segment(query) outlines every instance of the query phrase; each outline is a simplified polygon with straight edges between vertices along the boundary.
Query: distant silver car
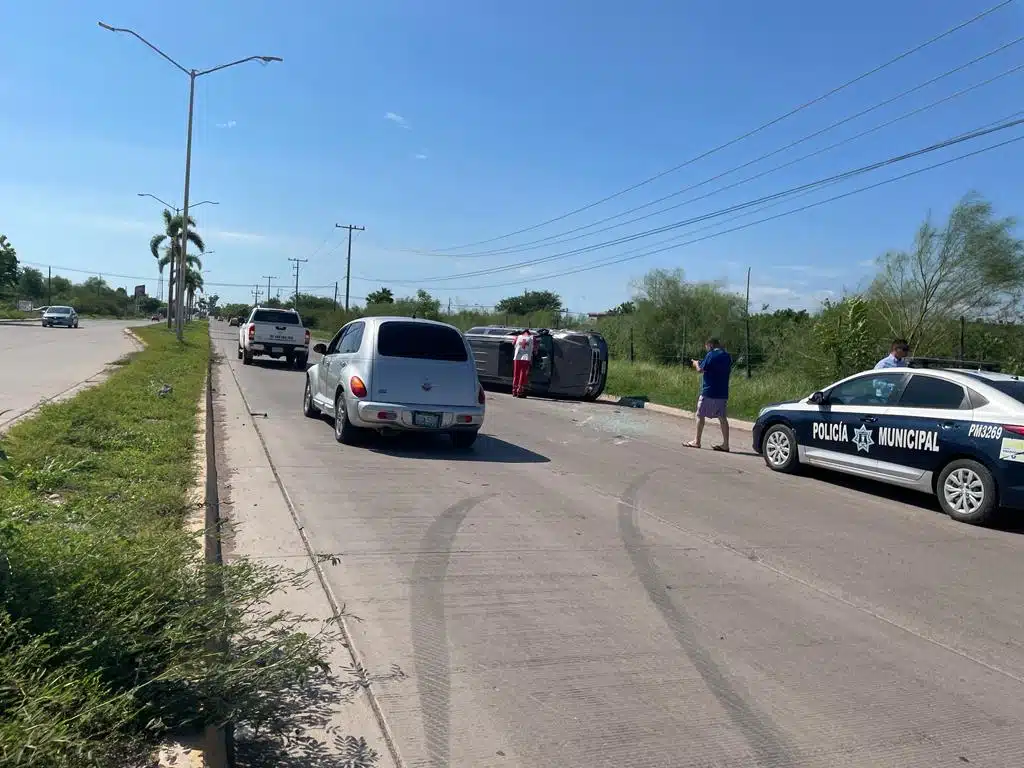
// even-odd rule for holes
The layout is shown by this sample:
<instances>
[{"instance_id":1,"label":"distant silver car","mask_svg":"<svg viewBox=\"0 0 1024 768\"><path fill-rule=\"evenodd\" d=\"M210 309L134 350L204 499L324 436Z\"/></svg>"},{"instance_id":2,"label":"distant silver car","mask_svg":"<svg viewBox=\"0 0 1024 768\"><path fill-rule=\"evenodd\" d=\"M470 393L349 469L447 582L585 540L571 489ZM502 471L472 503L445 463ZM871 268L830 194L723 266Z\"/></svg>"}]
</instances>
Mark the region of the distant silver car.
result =
<instances>
[{"instance_id":1,"label":"distant silver car","mask_svg":"<svg viewBox=\"0 0 1024 768\"><path fill-rule=\"evenodd\" d=\"M43 327L63 326L69 328L78 328L79 324L79 319L76 310L69 306L51 306L46 308L41 317L41 323Z\"/></svg>"},{"instance_id":2,"label":"distant silver car","mask_svg":"<svg viewBox=\"0 0 1024 768\"><path fill-rule=\"evenodd\" d=\"M403 317L366 317L351 322L341 328L329 344L318 343L312 349L324 357L307 369L303 404L304 415L312 418L324 413L334 417L336 441L352 445L371 430L386 434L404 431L448 433L457 448L469 448L475 441L485 417L485 395L479 381L472 352L464 335L455 326L433 321Z\"/></svg>"}]
</instances>

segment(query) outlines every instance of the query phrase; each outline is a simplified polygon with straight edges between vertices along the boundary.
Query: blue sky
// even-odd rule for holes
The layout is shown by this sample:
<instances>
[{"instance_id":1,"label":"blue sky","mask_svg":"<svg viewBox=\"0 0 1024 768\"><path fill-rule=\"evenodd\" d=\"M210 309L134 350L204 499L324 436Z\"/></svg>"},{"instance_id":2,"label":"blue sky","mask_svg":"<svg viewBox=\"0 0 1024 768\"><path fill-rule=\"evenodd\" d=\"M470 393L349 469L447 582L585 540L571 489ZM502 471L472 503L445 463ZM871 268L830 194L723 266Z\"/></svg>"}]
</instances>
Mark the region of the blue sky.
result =
<instances>
[{"instance_id":1,"label":"blue sky","mask_svg":"<svg viewBox=\"0 0 1024 768\"><path fill-rule=\"evenodd\" d=\"M929 155L740 219L736 215L624 244L493 274L443 281L438 278L549 256L721 209L945 139L1023 110L1019 72L833 150L641 222L565 243L474 258L471 254L557 235L715 177L1024 35L1024 3L1019 1L766 131L600 206L519 236L442 255L431 251L493 238L591 203L734 138L995 4L996 0L868 0L854 4L750 0L717 3L671 0L573 0L503 4L464 0L376 0L370 3L184 2L173 4L41 0L0 7L5 43L0 49L0 148L0 225L26 261L105 275L113 285L158 284L147 241L159 225L160 206L137 192L181 200L188 79L134 39L103 31L97 20L134 29L186 65L201 69L253 54L281 55L282 64L248 64L200 78L197 89L191 200L218 200L194 212L209 249L207 284L225 300L244 300L251 285L293 286L288 257L308 258L299 277L304 290L329 295L344 276L343 234L334 223L365 225L354 241L352 294L358 298L383 283L401 295L421 286L453 304L489 304L529 287L556 290L574 311L600 311L629 298L632 282L652 267L682 268L689 278L740 285L751 266L754 304L806 306L867 280L874 256L907 244L929 210L941 217L967 191L978 190L1008 216L1024 211L1024 142L792 216L621 264L561 277L544 277L701 229L684 242L1024 134L1024 126ZM1023 43L794 148L635 215L693 198L834 143L1024 63Z\"/></svg>"}]
</instances>

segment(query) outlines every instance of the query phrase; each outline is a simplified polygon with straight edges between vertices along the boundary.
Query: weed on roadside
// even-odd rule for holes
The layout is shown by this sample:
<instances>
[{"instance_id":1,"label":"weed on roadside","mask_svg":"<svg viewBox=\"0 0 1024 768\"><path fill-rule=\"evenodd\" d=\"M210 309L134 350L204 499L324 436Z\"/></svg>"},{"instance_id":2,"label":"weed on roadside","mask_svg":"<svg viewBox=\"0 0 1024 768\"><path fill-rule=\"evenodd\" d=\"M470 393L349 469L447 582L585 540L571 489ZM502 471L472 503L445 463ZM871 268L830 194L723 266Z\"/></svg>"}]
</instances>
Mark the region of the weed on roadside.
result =
<instances>
[{"instance_id":1,"label":"weed on roadside","mask_svg":"<svg viewBox=\"0 0 1024 768\"><path fill-rule=\"evenodd\" d=\"M700 389L700 374L690 368L638 362L610 361L606 393L617 396L646 396L651 402L689 410L695 409ZM754 419L761 408L770 404L809 395L823 383L791 372L755 372L749 380L742 369L734 369L730 382L729 403L729 416L741 419Z\"/></svg>"},{"instance_id":2,"label":"weed on roadside","mask_svg":"<svg viewBox=\"0 0 1024 768\"><path fill-rule=\"evenodd\" d=\"M101 385L65 402L48 405L4 435L0 463L0 765L51 768L128 768L150 764L154 745L170 734L233 722L265 744L281 746L326 723L331 710L351 695L351 683L334 678L325 661L328 645L336 640L337 628L266 607L278 590L303 588L305 576L241 559L224 567L203 563L197 537L184 529L194 475L195 419L210 352L206 324L189 325L184 345L159 326L139 330L148 346ZM224 597L208 599L210 583L222 584Z\"/></svg>"}]
</instances>

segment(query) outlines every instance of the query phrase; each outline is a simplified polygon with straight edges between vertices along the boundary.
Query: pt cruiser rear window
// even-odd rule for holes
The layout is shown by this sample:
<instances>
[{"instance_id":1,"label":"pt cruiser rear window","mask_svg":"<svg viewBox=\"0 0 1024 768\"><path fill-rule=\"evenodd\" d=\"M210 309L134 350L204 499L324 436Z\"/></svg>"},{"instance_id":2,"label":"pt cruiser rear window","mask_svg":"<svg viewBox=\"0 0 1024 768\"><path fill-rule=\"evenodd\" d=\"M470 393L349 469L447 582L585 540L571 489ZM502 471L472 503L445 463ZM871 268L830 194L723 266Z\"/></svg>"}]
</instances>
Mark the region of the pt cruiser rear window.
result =
<instances>
[{"instance_id":1,"label":"pt cruiser rear window","mask_svg":"<svg viewBox=\"0 0 1024 768\"><path fill-rule=\"evenodd\" d=\"M469 359L461 334L451 328L423 323L389 321L381 324L378 333L377 345L379 356L463 362Z\"/></svg>"}]
</instances>

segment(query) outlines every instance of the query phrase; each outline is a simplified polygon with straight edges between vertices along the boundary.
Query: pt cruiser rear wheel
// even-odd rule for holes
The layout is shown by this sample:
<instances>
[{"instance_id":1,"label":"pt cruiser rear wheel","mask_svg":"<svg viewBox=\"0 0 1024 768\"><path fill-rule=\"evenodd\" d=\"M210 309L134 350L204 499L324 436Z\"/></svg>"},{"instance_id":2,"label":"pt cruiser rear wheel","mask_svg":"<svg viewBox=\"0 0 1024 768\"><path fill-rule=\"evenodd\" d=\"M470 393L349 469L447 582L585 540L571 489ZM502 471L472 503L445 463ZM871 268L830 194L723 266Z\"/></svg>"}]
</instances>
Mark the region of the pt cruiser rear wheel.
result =
<instances>
[{"instance_id":1,"label":"pt cruiser rear wheel","mask_svg":"<svg viewBox=\"0 0 1024 768\"><path fill-rule=\"evenodd\" d=\"M957 521L973 524L980 524L988 521L998 509L996 484L989 470L981 463L968 459L959 459L951 462L940 473L936 486L936 492L940 505L944 512Z\"/></svg>"},{"instance_id":2,"label":"pt cruiser rear wheel","mask_svg":"<svg viewBox=\"0 0 1024 768\"><path fill-rule=\"evenodd\" d=\"M306 417L313 418L317 418L320 416L320 412L313 402L310 380L307 375L305 386L305 389L303 399L303 412Z\"/></svg>"},{"instance_id":3,"label":"pt cruiser rear wheel","mask_svg":"<svg viewBox=\"0 0 1024 768\"><path fill-rule=\"evenodd\" d=\"M798 463L796 438L792 430L784 424L775 424L768 427L762 439L762 452L766 465L771 469L778 472L791 473L795 471Z\"/></svg>"},{"instance_id":4,"label":"pt cruiser rear wheel","mask_svg":"<svg viewBox=\"0 0 1024 768\"><path fill-rule=\"evenodd\" d=\"M336 441L348 446L358 445L365 434L363 430L353 425L349 420L344 395L339 392L336 397L335 401L334 416L334 432Z\"/></svg>"}]
</instances>

